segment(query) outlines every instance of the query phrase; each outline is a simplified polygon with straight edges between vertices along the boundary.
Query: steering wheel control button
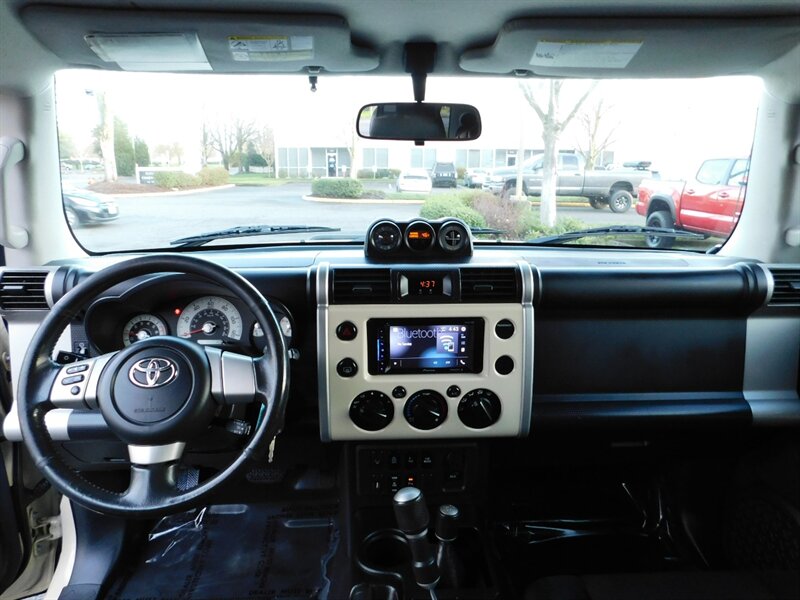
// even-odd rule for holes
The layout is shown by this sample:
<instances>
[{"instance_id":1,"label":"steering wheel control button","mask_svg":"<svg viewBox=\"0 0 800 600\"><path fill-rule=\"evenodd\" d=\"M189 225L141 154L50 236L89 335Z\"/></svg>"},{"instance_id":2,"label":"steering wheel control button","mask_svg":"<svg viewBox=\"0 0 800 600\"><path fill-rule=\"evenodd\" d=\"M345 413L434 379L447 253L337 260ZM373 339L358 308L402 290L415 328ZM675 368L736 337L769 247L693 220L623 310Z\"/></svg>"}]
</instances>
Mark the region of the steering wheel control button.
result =
<instances>
[{"instance_id":1,"label":"steering wheel control button","mask_svg":"<svg viewBox=\"0 0 800 600\"><path fill-rule=\"evenodd\" d=\"M495 360L495 370L498 374L503 375L508 375L513 371L514 367L514 361L510 356L504 355Z\"/></svg>"},{"instance_id":2,"label":"steering wheel control button","mask_svg":"<svg viewBox=\"0 0 800 600\"><path fill-rule=\"evenodd\" d=\"M78 383L84 381L84 375L74 375L65 378L61 380L61 385L70 385Z\"/></svg>"},{"instance_id":3,"label":"steering wheel control button","mask_svg":"<svg viewBox=\"0 0 800 600\"><path fill-rule=\"evenodd\" d=\"M66 369L66 373L69 374L81 373L89 369L89 364L81 364L79 365L71 366Z\"/></svg>"},{"instance_id":4,"label":"steering wheel control button","mask_svg":"<svg viewBox=\"0 0 800 600\"><path fill-rule=\"evenodd\" d=\"M78 386L72 386L70 389L70 393L75 396L79 395L81 391L81 388Z\"/></svg>"},{"instance_id":5,"label":"steering wheel control button","mask_svg":"<svg viewBox=\"0 0 800 600\"><path fill-rule=\"evenodd\" d=\"M373 390L362 393L355 397L350 406L349 413L350 418L354 424L362 430L371 431L378 431L386 427L392 420L394 416L394 406L390 398L381 392Z\"/></svg>"},{"instance_id":6,"label":"steering wheel control button","mask_svg":"<svg viewBox=\"0 0 800 600\"><path fill-rule=\"evenodd\" d=\"M463 424L472 429L484 429L496 423L500 417L501 413L501 402L495 393L490 390L482 388L479 388L466 393L459 403L457 410L458 415Z\"/></svg>"},{"instance_id":7,"label":"steering wheel control button","mask_svg":"<svg viewBox=\"0 0 800 600\"><path fill-rule=\"evenodd\" d=\"M433 390L422 390L413 394L406 403L404 409L404 415L407 422L416 429L425 430L432 430L439 426L446 420L448 411L448 406L444 396Z\"/></svg>"},{"instance_id":8,"label":"steering wheel control button","mask_svg":"<svg viewBox=\"0 0 800 600\"><path fill-rule=\"evenodd\" d=\"M392 391L392 396L395 398L400 399L404 398L407 394L407 391L405 387L401 386L396 386Z\"/></svg>"},{"instance_id":9,"label":"steering wheel control button","mask_svg":"<svg viewBox=\"0 0 800 600\"><path fill-rule=\"evenodd\" d=\"M344 321L337 326L336 330L336 334L337 338L343 341L350 341L354 340L357 336L358 331L356 325L349 321Z\"/></svg>"},{"instance_id":10,"label":"steering wheel control button","mask_svg":"<svg viewBox=\"0 0 800 600\"><path fill-rule=\"evenodd\" d=\"M356 375L358 371L358 366L354 359L348 358L344 358L338 362L336 367L336 371L339 376L344 378L348 378L352 377Z\"/></svg>"},{"instance_id":11,"label":"steering wheel control button","mask_svg":"<svg viewBox=\"0 0 800 600\"><path fill-rule=\"evenodd\" d=\"M460 396L461 394L461 390L459 386L455 385L452 385L448 387L446 391L446 395L451 398L456 398Z\"/></svg>"},{"instance_id":12,"label":"steering wheel control button","mask_svg":"<svg viewBox=\"0 0 800 600\"><path fill-rule=\"evenodd\" d=\"M505 340L509 339L515 334L515 328L514 323L507 319L503 319L495 325L495 332L497 336L501 339Z\"/></svg>"}]
</instances>

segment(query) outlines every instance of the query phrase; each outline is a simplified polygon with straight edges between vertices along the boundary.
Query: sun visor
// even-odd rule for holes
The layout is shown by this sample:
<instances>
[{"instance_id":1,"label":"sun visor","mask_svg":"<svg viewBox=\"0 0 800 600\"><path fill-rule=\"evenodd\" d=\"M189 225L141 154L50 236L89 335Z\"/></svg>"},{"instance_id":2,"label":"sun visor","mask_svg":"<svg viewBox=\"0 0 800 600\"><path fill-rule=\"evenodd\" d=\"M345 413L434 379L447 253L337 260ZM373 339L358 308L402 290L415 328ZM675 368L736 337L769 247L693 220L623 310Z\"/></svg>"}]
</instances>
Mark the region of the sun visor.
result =
<instances>
[{"instance_id":1,"label":"sun visor","mask_svg":"<svg viewBox=\"0 0 800 600\"><path fill-rule=\"evenodd\" d=\"M523 19L511 21L504 26L492 46L468 50L460 56L460 68L469 72L492 74L528 73L548 77L625 78L658 77L697 77L752 73L781 56L800 43L800 19L791 18L739 19L718 19L710 17L702 19L595 19L589 20Z\"/></svg>"},{"instance_id":2,"label":"sun visor","mask_svg":"<svg viewBox=\"0 0 800 600\"><path fill-rule=\"evenodd\" d=\"M35 5L24 8L20 17L31 32L43 45L72 66L135 71L211 71L221 73L303 72L308 67L317 67L328 72L364 72L379 66L379 54L369 49L352 45L349 25L340 17L307 15L302 16L229 13L184 13L156 11L106 10Z\"/></svg>"}]
</instances>

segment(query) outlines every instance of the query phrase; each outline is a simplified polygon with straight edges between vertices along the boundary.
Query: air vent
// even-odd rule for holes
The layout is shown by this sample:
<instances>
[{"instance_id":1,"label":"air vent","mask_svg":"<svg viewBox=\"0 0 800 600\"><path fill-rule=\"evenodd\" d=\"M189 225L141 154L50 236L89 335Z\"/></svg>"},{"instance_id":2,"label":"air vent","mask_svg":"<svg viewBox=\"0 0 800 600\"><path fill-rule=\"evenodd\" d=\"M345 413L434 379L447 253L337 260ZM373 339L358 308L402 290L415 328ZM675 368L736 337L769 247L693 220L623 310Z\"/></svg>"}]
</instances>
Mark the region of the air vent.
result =
<instances>
[{"instance_id":1,"label":"air vent","mask_svg":"<svg viewBox=\"0 0 800 600\"><path fill-rule=\"evenodd\" d=\"M769 305L772 306L800 306L800 268L784 268L772 266L769 269L773 276L774 282L774 290Z\"/></svg>"},{"instance_id":2,"label":"air vent","mask_svg":"<svg viewBox=\"0 0 800 600\"><path fill-rule=\"evenodd\" d=\"M334 303L340 304L371 303L387 303L391 301L391 282L389 269L334 269L333 274L332 299Z\"/></svg>"},{"instance_id":3,"label":"air vent","mask_svg":"<svg viewBox=\"0 0 800 600\"><path fill-rule=\"evenodd\" d=\"M519 275L516 268L465 268L460 270L461 278L461 302L517 302L521 301Z\"/></svg>"},{"instance_id":4,"label":"air vent","mask_svg":"<svg viewBox=\"0 0 800 600\"><path fill-rule=\"evenodd\" d=\"M45 310L49 308L45 293L45 282L49 271L24 271L6 270L0 276L0 310L6 311L19 310Z\"/></svg>"}]
</instances>

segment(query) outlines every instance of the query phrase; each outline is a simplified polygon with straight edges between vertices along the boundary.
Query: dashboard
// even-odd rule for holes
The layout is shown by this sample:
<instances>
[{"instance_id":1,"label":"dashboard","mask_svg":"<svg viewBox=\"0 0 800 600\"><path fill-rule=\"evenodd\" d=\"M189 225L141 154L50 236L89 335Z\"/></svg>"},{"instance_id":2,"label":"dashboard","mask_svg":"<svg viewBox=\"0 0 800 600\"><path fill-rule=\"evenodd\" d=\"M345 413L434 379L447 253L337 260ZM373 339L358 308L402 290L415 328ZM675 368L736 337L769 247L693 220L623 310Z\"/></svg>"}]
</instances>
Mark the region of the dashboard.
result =
<instances>
[{"instance_id":1,"label":"dashboard","mask_svg":"<svg viewBox=\"0 0 800 600\"><path fill-rule=\"evenodd\" d=\"M375 231L381 245L370 257L360 245L204 250L196 255L236 270L270 301L292 352L287 426L301 422L316 428L322 441L431 440L534 436L541 432L613 431L638 436L653 430L675 432L686 428L733 429L800 424L800 265L765 265L737 258L685 253L468 244L447 228L457 252L437 241L443 225L398 224ZM59 349L92 355L115 351L154 335L174 335L252 355L262 352L253 315L215 283L177 274L158 274L128 281L98 297L64 334ZM89 275L121 256L61 262L21 273L10 268L0 272L0 306L9 328L12 357L23 356L33 332L56 300ZM103 424L72 410L54 417L51 434L58 440L94 439ZM8 439L19 438L14 410L2 426ZM434 237L423 248L415 243L426 230ZM12 360L12 376L18 377L19 360Z\"/></svg>"}]
</instances>

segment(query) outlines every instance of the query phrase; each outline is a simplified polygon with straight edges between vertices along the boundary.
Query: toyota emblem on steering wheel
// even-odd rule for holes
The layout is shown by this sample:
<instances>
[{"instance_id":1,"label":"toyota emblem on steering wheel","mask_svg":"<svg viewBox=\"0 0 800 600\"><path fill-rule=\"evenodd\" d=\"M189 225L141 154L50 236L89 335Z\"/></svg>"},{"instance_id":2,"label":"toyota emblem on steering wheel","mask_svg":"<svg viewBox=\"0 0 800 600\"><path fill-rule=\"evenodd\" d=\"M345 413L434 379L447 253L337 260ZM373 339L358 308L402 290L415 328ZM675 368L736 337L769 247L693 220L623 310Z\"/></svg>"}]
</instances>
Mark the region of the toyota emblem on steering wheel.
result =
<instances>
[{"instance_id":1,"label":"toyota emblem on steering wheel","mask_svg":"<svg viewBox=\"0 0 800 600\"><path fill-rule=\"evenodd\" d=\"M129 369L129 380L138 387L149 389L167 385L174 381L178 375L178 367L175 362L167 358L158 357L139 360Z\"/></svg>"}]
</instances>

